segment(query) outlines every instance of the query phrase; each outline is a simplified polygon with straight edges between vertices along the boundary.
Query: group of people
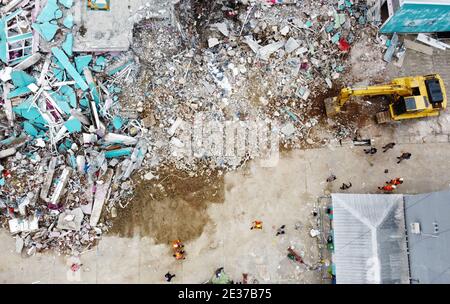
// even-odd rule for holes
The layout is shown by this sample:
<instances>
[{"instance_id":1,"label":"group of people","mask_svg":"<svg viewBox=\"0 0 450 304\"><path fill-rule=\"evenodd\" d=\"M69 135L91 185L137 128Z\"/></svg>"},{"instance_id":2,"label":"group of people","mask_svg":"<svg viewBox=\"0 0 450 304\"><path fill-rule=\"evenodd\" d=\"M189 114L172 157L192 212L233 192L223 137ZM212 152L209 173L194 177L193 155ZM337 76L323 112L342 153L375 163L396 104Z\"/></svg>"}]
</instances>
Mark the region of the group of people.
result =
<instances>
[{"instance_id":1,"label":"group of people","mask_svg":"<svg viewBox=\"0 0 450 304\"><path fill-rule=\"evenodd\" d=\"M403 183L403 178L399 177L400 178L395 178L389 181L387 181L385 185L381 187L378 187L379 190L383 190L385 192L393 192L397 187L399 185ZM397 164L400 164L403 160L407 160L411 158L412 154L408 152L404 152L398 157L397 158ZM392 142L382 147L383 149L383 153L384 153L390 149L394 148L396 144ZM377 149L372 147L369 149L364 149L365 153L368 154L375 154L377 151ZM385 169L385 173L389 172Z\"/></svg>"},{"instance_id":2,"label":"group of people","mask_svg":"<svg viewBox=\"0 0 450 304\"><path fill-rule=\"evenodd\" d=\"M177 260L184 260L185 258L184 244L181 242L182 241L178 239L172 242L173 256ZM165 278L167 282L171 282L171 280L177 275L169 273L168 271L165 275Z\"/></svg>"},{"instance_id":3,"label":"group of people","mask_svg":"<svg viewBox=\"0 0 450 304\"><path fill-rule=\"evenodd\" d=\"M252 225L250 229L252 230L255 229L261 230L262 228L262 221L258 221L256 220L252 222Z\"/></svg>"},{"instance_id":4,"label":"group of people","mask_svg":"<svg viewBox=\"0 0 450 304\"><path fill-rule=\"evenodd\" d=\"M401 156L397 157L398 161L397 160L397 164L401 163L403 160L407 160L411 158L412 154L408 152L404 152ZM388 144L382 147L383 151L383 153L387 152L390 149L394 148L394 147L396 144L392 142L393 143L388 143ZM370 147L372 148L364 149L364 153L373 155L373 154L377 153L378 150L374 147Z\"/></svg>"},{"instance_id":5,"label":"group of people","mask_svg":"<svg viewBox=\"0 0 450 304\"><path fill-rule=\"evenodd\" d=\"M262 225L262 221L261 221L256 220L252 222L252 227L251 225L250 230L261 230L263 226ZM281 225L277 230L276 236L283 235L285 234L285 231L286 225Z\"/></svg>"},{"instance_id":6,"label":"group of people","mask_svg":"<svg viewBox=\"0 0 450 304\"><path fill-rule=\"evenodd\" d=\"M400 177L401 178L396 178L386 182L386 185L382 186L383 187L378 187L379 190L383 190L385 192L392 192L396 189L398 185L402 184L404 180Z\"/></svg>"},{"instance_id":7,"label":"group of people","mask_svg":"<svg viewBox=\"0 0 450 304\"><path fill-rule=\"evenodd\" d=\"M173 258L174 256L176 260L180 260L185 259L185 252L183 248L184 248L184 244L179 240L175 240L172 245L173 251L174 251Z\"/></svg>"},{"instance_id":8,"label":"group of people","mask_svg":"<svg viewBox=\"0 0 450 304\"><path fill-rule=\"evenodd\" d=\"M389 181L383 186L377 188L386 192L391 192L395 190L397 186L403 183L403 178L396 178ZM403 152L397 159L397 164L401 163L403 160L407 160L411 158L412 154L408 152ZM391 149L393 149L396 144L393 142L391 142L382 147L384 153ZM375 147L364 149L364 153L373 155L378 151ZM341 190L346 190L352 187L352 183L350 182L347 184L342 182ZM332 175L325 180L329 183L337 179L335 175ZM368 141L367 145L371 145L371 141ZM385 173L387 173L390 171L386 168Z\"/></svg>"}]
</instances>

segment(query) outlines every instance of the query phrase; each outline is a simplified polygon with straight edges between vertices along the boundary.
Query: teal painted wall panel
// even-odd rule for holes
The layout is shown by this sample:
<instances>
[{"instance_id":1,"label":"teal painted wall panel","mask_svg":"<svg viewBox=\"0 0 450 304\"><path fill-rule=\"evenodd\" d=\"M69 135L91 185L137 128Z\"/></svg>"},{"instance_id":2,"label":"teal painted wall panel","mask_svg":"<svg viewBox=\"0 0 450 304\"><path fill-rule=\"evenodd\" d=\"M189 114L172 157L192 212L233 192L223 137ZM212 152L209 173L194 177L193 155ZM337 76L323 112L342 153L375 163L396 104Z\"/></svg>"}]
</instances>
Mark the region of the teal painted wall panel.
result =
<instances>
[{"instance_id":1,"label":"teal painted wall panel","mask_svg":"<svg viewBox=\"0 0 450 304\"><path fill-rule=\"evenodd\" d=\"M400 33L416 33L439 32L443 32L450 31L450 5L411 4L404 4L386 24L381 28L380 32L385 33L391 33L395 32Z\"/></svg>"}]
</instances>

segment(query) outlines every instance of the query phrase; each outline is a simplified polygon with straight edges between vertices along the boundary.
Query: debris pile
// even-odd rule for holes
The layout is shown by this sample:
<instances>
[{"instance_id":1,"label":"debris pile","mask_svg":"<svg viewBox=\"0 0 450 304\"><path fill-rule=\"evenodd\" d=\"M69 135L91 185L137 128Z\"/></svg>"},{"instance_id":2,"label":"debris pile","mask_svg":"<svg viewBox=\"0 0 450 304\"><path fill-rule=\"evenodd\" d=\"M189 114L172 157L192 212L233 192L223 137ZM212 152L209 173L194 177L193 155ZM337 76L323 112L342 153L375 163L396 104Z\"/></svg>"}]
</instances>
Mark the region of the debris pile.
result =
<instances>
[{"instance_id":1,"label":"debris pile","mask_svg":"<svg viewBox=\"0 0 450 304\"><path fill-rule=\"evenodd\" d=\"M291 147L315 146L316 142L314 132L325 118L322 98L336 86L332 83L340 83L349 67L348 55L351 48L370 25L366 21L367 6L361 1L283 1L282 5L272 1L222 1L201 5L202 1L181 1L177 7L179 23L172 25L147 21L137 24L132 50L141 62L141 71L135 83L123 89L128 102L127 106L140 112L145 125L150 131L146 135L157 151L154 162L171 162L180 169L197 170L196 161L209 159L212 166L233 169L241 163L231 162L224 158L212 158L204 152L194 159L169 152L186 143L180 138L183 130L179 123L192 123L199 112L203 113L205 121L232 122L255 121L270 121L278 125L282 144ZM255 151L249 158L259 157L259 151ZM174 135L167 130L175 131Z\"/></svg>"},{"instance_id":2,"label":"debris pile","mask_svg":"<svg viewBox=\"0 0 450 304\"><path fill-rule=\"evenodd\" d=\"M134 58L123 54L106 53L102 54L74 53L69 9L73 1L49 0L41 7L35 7L34 1L12 1L10 6L3 7L0 22L0 73L1 77L0 100L3 109L0 136L1 179L0 200L0 223L16 236L18 253L25 247L29 255L50 248L73 254L89 249L108 227L104 220L106 209L108 217L114 217L125 198L133 193L133 185L128 179L141 165L148 150L146 142L142 137L143 130L138 119L122 115L119 99L121 82L131 81L137 63ZM50 47L44 43L37 47L38 39L51 43Z\"/></svg>"},{"instance_id":3,"label":"debris pile","mask_svg":"<svg viewBox=\"0 0 450 304\"><path fill-rule=\"evenodd\" d=\"M100 7L91 0L88 8L78 9L85 1L55 0L31 1L12 0L1 6L0 25L0 98L1 110L0 141L1 176L0 183L0 224L16 236L18 253L25 248L28 254L52 248L65 253L76 254L89 249L111 225L110 219L118 216L117 207L125 208L127 199L133 196L133 181L129 178L140 169L142 179L159 179L155 173L161 165L173 165L177 168L199 173L199 167L232 169L242 164L245 159L229 159L199 150L189 157L178 151L189 148L183 133L200 113L206 122L242 122L251 121L274 122L285 146L299 147L316 143L313 133L324 119L322 96L342 79L349 66L347 58L350 50L367 28L367 8L363 1L354 0L294 1L236 0L200 1L151 1L135 10L122 12L125 19L120 21L131 26L107 38L101 26L92 27L91 10L101 10L108 21L122 4L113 3ZM111 47L102 51L91 42L111 40ZM127 36L135 23L133 41L120 39ZM258 157L257 149L245 154L247 159Z\"/></svg>"}]
</instances>

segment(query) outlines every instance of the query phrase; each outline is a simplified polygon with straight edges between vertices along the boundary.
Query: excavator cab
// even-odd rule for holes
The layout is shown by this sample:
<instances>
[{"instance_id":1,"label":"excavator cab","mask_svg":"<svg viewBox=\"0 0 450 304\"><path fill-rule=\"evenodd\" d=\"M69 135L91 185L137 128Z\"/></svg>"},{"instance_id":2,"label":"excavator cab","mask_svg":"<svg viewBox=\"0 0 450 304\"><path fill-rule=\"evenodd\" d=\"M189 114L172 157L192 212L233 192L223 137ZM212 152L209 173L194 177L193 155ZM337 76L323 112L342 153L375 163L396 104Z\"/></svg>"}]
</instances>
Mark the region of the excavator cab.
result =
<instances>
[{"instance_id":1,"label":"excavator cab","mask_svg":"<svg viewBox=\"0 0 450 304\"><path fill-rule=\"evenodd\" d=\"M428 75L426 76L422 76L407 78L401 78L397 80L410 79L408 80L414 79L408 83L411 84L418 85L411 87L411 96L396 96L396 101L390 104L389 111L383 112L377 114L377 123L384 123L394 120L395 121L417 118L434 116L438 116L440 111L446 108L446 103L447 103L444 84L439 75ZM406 81L401 85L409 85Z\"/></svg>"},{"instance_id":2,"label":"excavator cab","mask_svg":"<svg viewBox=\"0 0 450 304\"><path fill-rule=\"evenodd\" d=\"M398 101L392 104L392 108L395 115L398 116L404 114L410 114L415 113L426 110L430 105L426 96L420 96L402 97L402 96L398 98Z\"/></svg>"},{"instance_id":3,"label":"excavator cab","mask_svg":"<svg viewBox=\"0 0 450 304\"><path fill-rule=\"evenodd\" d=\"M377 122L382 123L393 121L433 116L438 116L440 111L444 110L447 105L447 98L443 81L441 77L437 73L432 75L396 78L391 83L384 85L373 86L358 88L346 88L342 89L339 96L325 99L325 104L327 115L331 116L341 111L341 109L351 96L373 96L386 95L392 97L388 110L376 114Z\"/></svg>"}]
</instances>

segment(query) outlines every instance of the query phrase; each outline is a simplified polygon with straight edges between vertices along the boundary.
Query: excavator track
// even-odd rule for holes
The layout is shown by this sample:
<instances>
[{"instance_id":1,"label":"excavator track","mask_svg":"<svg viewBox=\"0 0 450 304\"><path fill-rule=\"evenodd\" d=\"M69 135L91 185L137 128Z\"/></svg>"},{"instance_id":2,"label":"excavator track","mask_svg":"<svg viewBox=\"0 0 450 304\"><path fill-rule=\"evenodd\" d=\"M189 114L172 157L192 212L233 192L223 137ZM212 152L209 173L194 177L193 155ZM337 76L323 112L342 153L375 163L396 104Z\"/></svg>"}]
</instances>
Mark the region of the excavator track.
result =
<instances>
[{"instance_id":1,"label":"excavator track","mask_svg":"<svg viewBox=\"0 0 450 304\"><path fill-rule=\"evenodd\" d=\"M389 111L383 111L385 112L380 112L376 114L376 120L378 124L382 124L392 122L393 120L391 116Z\"/></svg>"}]
</instances>

